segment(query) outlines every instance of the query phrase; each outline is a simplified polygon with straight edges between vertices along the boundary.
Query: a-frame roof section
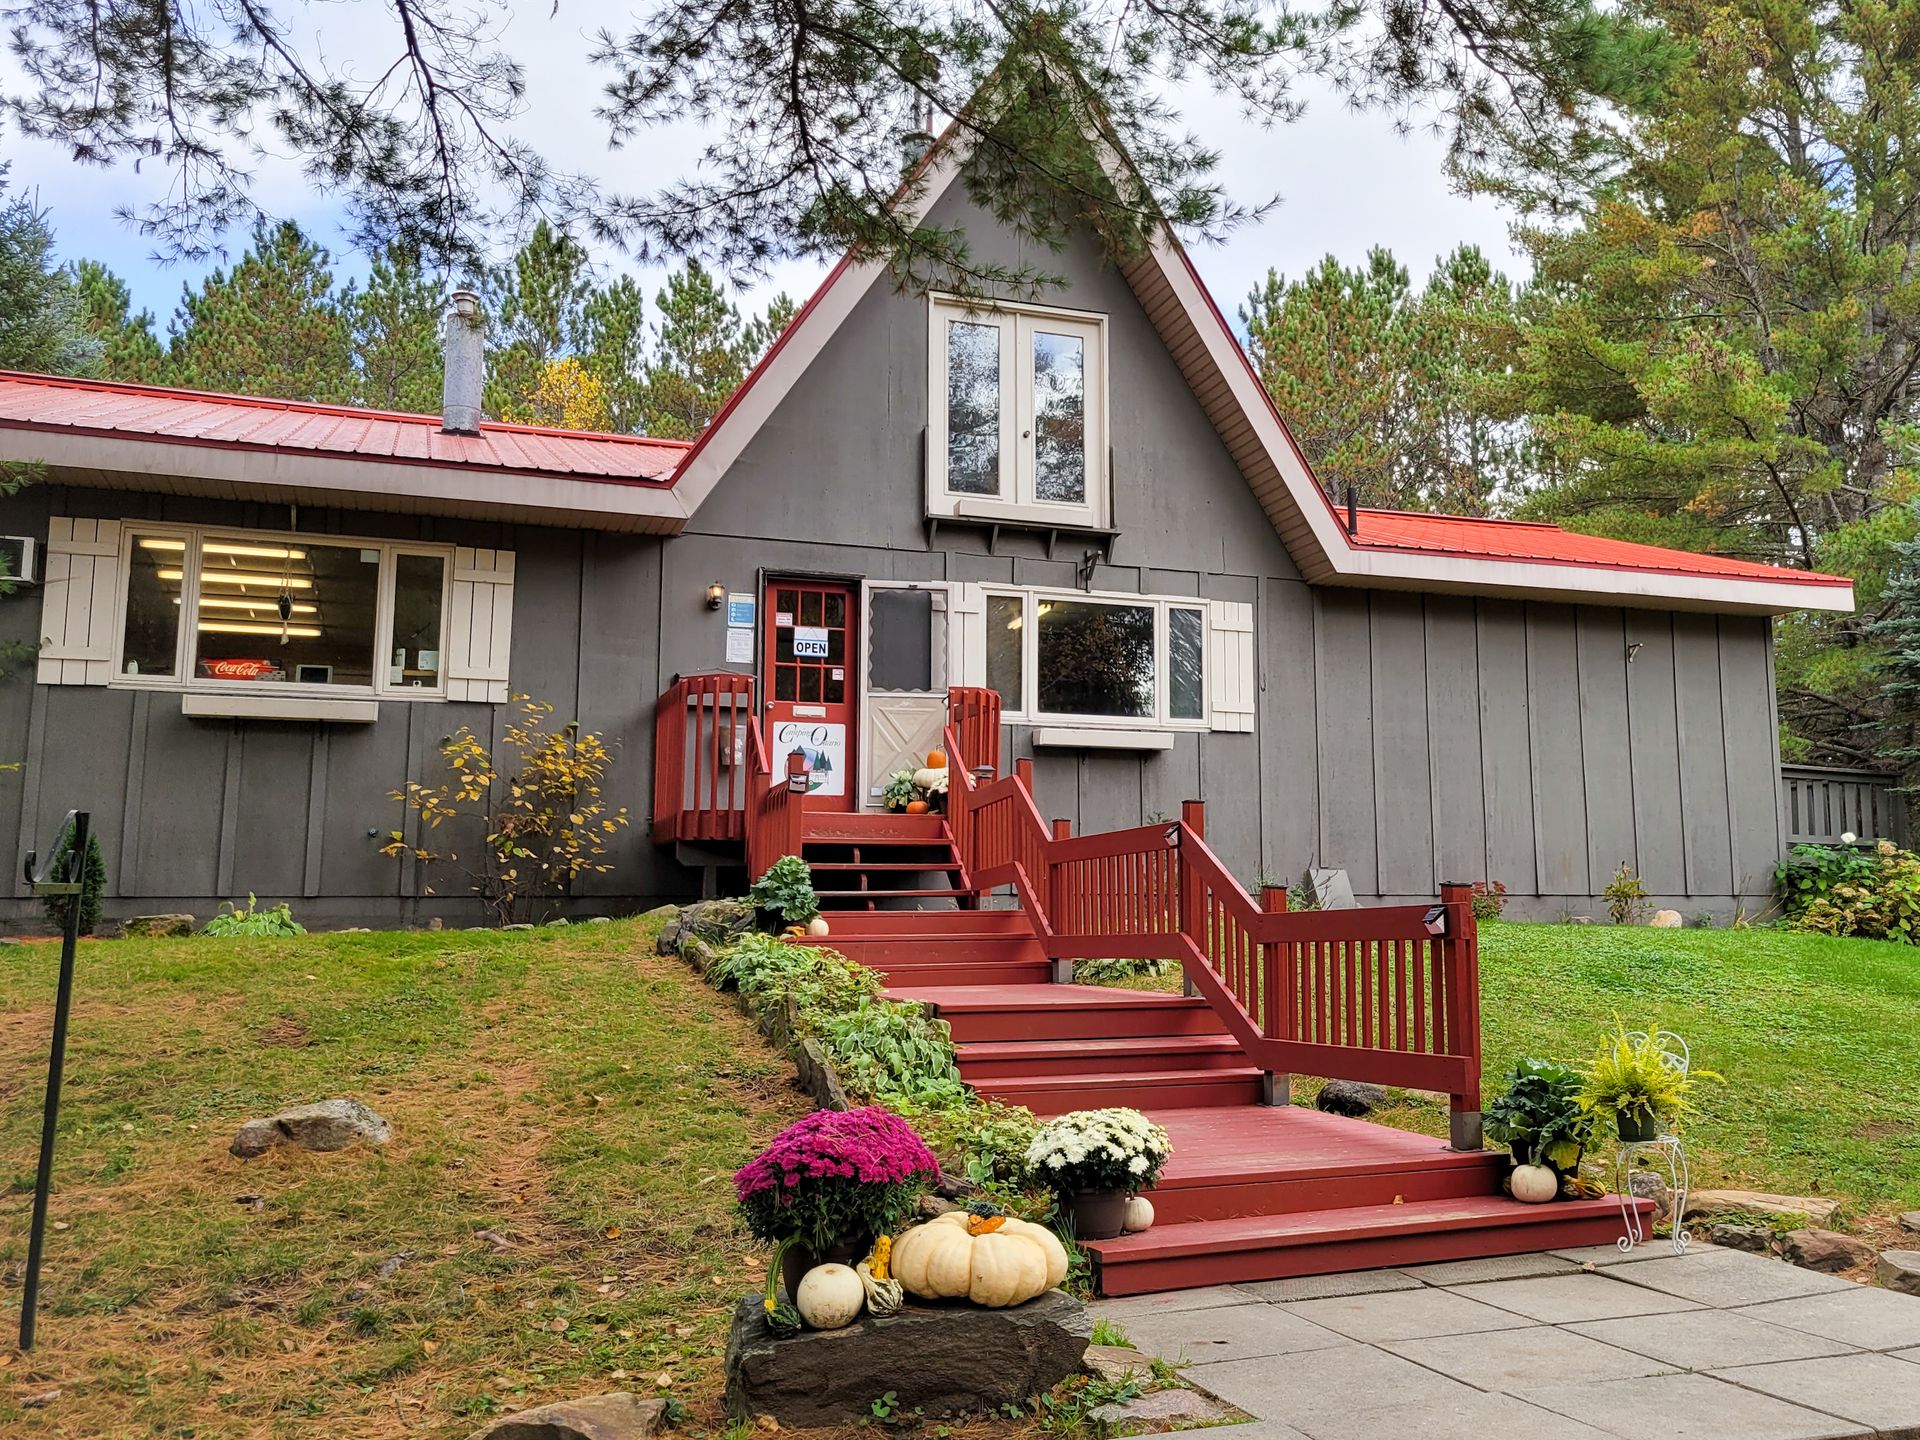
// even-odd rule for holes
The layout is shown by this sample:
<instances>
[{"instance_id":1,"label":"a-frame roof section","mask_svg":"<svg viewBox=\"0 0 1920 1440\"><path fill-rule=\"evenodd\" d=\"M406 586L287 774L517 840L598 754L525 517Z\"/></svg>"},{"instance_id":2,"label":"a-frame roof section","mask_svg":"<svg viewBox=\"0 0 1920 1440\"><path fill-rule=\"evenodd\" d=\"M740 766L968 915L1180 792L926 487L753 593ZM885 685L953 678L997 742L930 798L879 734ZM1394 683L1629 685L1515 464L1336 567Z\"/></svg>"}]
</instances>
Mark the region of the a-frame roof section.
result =
<instances>
[{"instance_id":1,"label":"a-frame roof section","mask_svg":"<svg viewBox=\"0 0 1920 1440\"><path fill-rule=\"evenodd\" d=\"M1412 543L1379 512L1363 512L1351 537L1177 238L1163 225L1153 247L1119 268L1307 581L1312 583L1755 614L1808 609L1849 611L1854 607L1850 579L1612 541L1604 559L1579 544L1547 543L1547 532L1566 541L1586 540L1552 526L1530 526L1532 545L1517 544L1506 522L1450 517ZM694 513L874 284L887 278L884 264L851 253L841 260L679 463L674 482L688 514ZM927 157L925 183L911 193L907 217L919 221L951 186L964 165L952 126Z\"/></svg>"}]
</instances>

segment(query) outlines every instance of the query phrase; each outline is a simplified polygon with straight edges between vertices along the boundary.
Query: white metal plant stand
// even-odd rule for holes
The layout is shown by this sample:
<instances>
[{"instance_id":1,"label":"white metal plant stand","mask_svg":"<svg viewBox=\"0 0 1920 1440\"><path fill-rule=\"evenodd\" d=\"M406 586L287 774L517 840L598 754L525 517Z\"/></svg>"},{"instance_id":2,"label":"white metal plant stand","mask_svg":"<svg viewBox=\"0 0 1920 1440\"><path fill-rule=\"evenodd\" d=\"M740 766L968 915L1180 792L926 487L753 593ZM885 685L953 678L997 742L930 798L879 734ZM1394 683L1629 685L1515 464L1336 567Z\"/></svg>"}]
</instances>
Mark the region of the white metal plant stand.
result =
<instances>
[{"instance_id":1,"label":"white metal plant stand","mask_svg":"<svg viewBox=\"0 0 1920 1440\"><path fill-rule=\"evenodd\" d=\"M1662 1123L1657 1134L1649 1140L1619 1141L1615 1148L1613 1184L1621 1209L1624 1233L1615 1243L1622 1252L1630 1252L1647 1238L1646 1224L1635 1203L1630 1180L1636 1161L1650 1156L1664 1163L1670 1182L1671 1242L1675 1255L1685 1254L1693 1238L1684 1225L1690 1178L1684 1142L1671 1128ZM1669 1069L1685 1077L1690 1070L1690 1052L1682 1036L1662 1030L1654 1036L1662 1052L1662 1061ZM1644 1040L1647 1032L1629 1032L1629 1039Z\"/></svg>"}]
</instances>

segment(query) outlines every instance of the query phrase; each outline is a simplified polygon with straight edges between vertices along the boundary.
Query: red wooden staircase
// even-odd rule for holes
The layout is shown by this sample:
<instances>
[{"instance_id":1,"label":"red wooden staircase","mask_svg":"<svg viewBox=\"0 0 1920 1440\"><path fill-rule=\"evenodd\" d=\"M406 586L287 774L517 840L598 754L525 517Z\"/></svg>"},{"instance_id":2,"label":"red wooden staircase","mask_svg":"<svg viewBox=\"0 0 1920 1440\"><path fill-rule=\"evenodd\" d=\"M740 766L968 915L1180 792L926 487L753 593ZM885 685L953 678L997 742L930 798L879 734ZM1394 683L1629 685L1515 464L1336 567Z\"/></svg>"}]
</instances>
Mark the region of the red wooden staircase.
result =
<instances>
[{"instance_id":1,"label":"red wooden staircase","mask_svg":"<svg viewBox=\"0 0 1920 1440\"><path fill-rule=\"evenodd\" d=\"M814 887L824 910L876 910L883 907L950 908L973 899L963 862L942 816L935 814L910 815L873 812L810 812L805 812L801 851L812 872Z\"/></svg>"}]
</instances>

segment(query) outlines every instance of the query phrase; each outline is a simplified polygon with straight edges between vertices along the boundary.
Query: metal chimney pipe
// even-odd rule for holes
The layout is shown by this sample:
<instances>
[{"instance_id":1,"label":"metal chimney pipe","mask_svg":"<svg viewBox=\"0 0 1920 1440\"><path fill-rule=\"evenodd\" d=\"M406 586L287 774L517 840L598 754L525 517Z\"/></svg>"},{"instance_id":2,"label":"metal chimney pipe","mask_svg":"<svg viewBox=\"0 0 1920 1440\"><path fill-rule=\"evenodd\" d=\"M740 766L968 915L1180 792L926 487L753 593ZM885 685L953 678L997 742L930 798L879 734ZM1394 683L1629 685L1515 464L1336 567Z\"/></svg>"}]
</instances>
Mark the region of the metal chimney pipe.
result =
<instances>
[{"instance_id":1,"label":"metal chimney pipe","mask_svg":"<svg viewBox=\"0 0 1920 1440\"><path fill-rule=\"evenodd\" d=\"M444 364L442 431L449 434L474 435L479 434L485 363L483 326L478 295L469 289L453 291L442 325Z\"/></svg>"}]
</instances>

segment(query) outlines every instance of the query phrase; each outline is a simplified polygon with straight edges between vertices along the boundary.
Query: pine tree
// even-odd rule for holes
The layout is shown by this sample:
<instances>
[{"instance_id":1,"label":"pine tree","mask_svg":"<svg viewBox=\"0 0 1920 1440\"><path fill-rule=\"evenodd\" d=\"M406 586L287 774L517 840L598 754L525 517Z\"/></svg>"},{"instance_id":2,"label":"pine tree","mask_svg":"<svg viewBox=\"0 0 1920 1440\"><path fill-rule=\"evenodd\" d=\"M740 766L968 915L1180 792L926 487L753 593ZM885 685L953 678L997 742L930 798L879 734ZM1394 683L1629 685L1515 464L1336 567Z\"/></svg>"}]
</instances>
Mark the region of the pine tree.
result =
<instances>
[{"instance_id":1,"label":"pine tree","mask_svg":"<svg viewBox=\"0 0 1920 1440\"><path fill-rule=\"evenodd\" d=\"M698 264L690 261L656 294L656 307L661 317L647 374L647 433L670 438L695 437L744 376L748 354L745 328L738 311L717 282Z\"/></svg>"},{"instance_id":2,"label":"pine tree","mask_svg":"<svg viewBox=\"0 0 1920 1440\"><path fill-rule=\"evenodd\" d=\"M27 196L5 197L7 167L0 163L0 367L52 374L92 374L99 368L101 344L87 329L80 296L70 273L54 262L54 236L46 212Z\"/></svg>"},{"instance_id":3,"label":"pine tree","mask_svg":"<svg viewBox=\"0 0 1920 1440\"><path fill-rule=\"evenodd\" d=\"M1893 577L1885 588L1883 614L1869 628L1869 635L1881 651L1874 669L1883 716L1877 728L1877 761L1899 768L1911 805L1920 792L1920 537L1894 543ZM1920 504L1915 504L1913 518L1920 530Z\"/></svg>"},{"instance_id":4,"label":"pine tree","mask_svg":"<svg viewBox=\"0 0 1920 1440\"><path fill-rule=\"evenodd\" d=\"M441 288L426 271L416 251L393 246L373 259L365 288L350 287L341 302L347 325L356 403L384 410L418 413L435 413L443 402L443 351L439 333Z\"/></svg>"},{"instance_id":5,"label":"pine tree","mask_svg":"<svg viewBox=\"0 0 1920 1440\"><path fill-rule=\"evenodd\" d=\"M610 428L619 433L642 433L647 417L646 351L647 333L645 294L632 278L622 275L590 297L584 308L584 363L599 385L606 404Z\"/></svg>"},{"instance_id":6,"label":"pine tree","mask_svg":"<svg viewBox=\"0 0 1920 1440\"><path fill-rule=\"evenodd\" d=\"M594 292L586 252L575 240L542 220L510 261L490 272L483 283L483 296L490 319L488 372L483 405L490 414L503 415L516 408L525 409L553 361L579 355L587 333L587 306Z\"/></svg>"},{"instance_id":7,"label":"pine tree","mask_svg":"<svg viewBox=\"0 0 1920 1440\"><path fill-rule=\"evenodd\" d=\"M343 403L353 398L354 385L347 324L333 288L328 252L311 241L291 222L256 228L251 247L230 272L216 268L196 291L186 288L172 327L170 358L175 382L190 388L299 400Z\"/></svg>"},{"instance_id":8,"label":"pine tree","mask_svg":"<svg viewBox=\"0 0 1920 1440\"><path fill-rule=\"evenodd\" d=\"M131 292L125 282L99 262L81 259L73 270L86 326L102 345L101 374L110 379L151 384L166 384L169 380L167 353L154 331L154 317L150 311L132 312Z\"/></svg>"}]
</instances>

